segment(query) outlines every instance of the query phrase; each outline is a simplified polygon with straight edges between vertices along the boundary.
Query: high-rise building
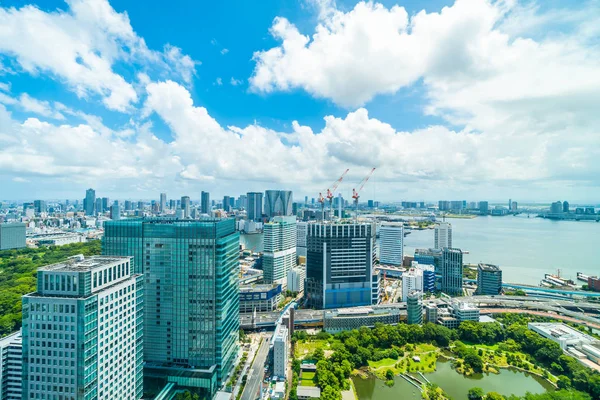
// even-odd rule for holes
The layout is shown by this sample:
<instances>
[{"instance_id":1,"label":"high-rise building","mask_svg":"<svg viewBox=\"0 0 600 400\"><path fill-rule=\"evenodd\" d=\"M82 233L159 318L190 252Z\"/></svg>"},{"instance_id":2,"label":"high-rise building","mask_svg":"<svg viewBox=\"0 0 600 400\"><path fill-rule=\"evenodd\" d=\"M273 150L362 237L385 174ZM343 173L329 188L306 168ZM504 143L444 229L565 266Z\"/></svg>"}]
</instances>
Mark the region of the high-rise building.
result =
<instances>
[{"instance_id":1,"label":"high-rise building","mask_svg":"<svg viewBox=\"0 0 600 400\"><path fill-rule=\"evenodd\" d=\"M449 211L451 208L451 202L446 200L440 200L438 203L438 207L439 211Z\"/></svg>"},{"instance_id":2,"label":"high-rise building","mask_svg":"<svg viewBox=\"0 0 600 400\"><path fill-rule=\"evenodd\" d=\"M229 212L231 211L230 200L230 196L224 196L222 205L224 211Z\"/></svg>"},{"instance_id":3,"label":"high-rise building","mask_svg":"<svg viewBox=\"0 0 600 400\"><path fill-rule=\"evenodd\" d=\"M368 305L372 304L373 275L373 269L375 254L375 224L349 224L313 223L308 225L307 248L307 277L305 285L305 294L309 307L322 309Z\"/></svg>"},{"instance_id":4,"label":"high-rise building","mask_svg":"<svg viewBox=\"0 0 600 400\"><path fill-rule=\"evenodd\" d=\"M501 293L502 289L502 271L498 266L494 265L480 263L478 266L477 285L477 289L476 294L483 295L497 295Z\"/></svg>"},{"instance_id":5,"label":"high-rise building","mask_svg":"<svg viewBox=\"0 0 600 400\"><path fill-rule=\"evenodd\" d=\"M449 295L462 295L463 271L463 254L460 249L450 248L443 248L442 251L441 282L441 291Z\"/></svg>"},{"instance_id":6,"label":"high-rise building","mask_svg":"<svg viewBox=\"0 0 600 400\"><path fill-rule=\"evenodd\" d=\"M248 203L247 214L247 218L252 221L262 221L263 205L263 193L259 192L247 192Z\"/></svg>"},{"instance_id":7,"label":"high-rise building","mask_svg":"<svg viewBox=\"0 0 600 400\"><path fill-rule=\"evenodd\" d=\"M423 317L422 294L420 291L415 290L410 292L407 296L407 323L410 324L419 324L419 325L423 323Z\"/></svg>"},{"instance_id":8,"label":"high-rise building","mask_svg":"<svg viewBox=\"0 0 600 400\"><path fill-rule=\"evenodd\" d=\"M239 328L239 260L239 233L235 231L235 220L229 219L180 220L159 218L149 219L106 221L102 247L103 254L133 255L135 270L144 274L145 304L145 333L144 344L145 376L159 383L176 381L178 385L204 389L207 397L211 398L230 372L238 350L237 344Z\"/></svg>"},{"instance_id":9,"label":"high-rise building","mask_svg":"<svg viewBox=\"0 0 600 400\"><path fill-rule=\"evenodd\" d=\"M434 249L441 249L447 247L452 247L452 225L449 223L444 222L436 224L435 228L434 237Z\"/></svg>"},{"instance_id":10,"label":"high-rise building","mask_svg":"<svg viewBox=\"0 0 600 400\"><path fill-rule=\"evenodd\" d=\"M124 205L124 207L125 211L129 211L133 209L133 205L131 201L130 200L125 200Z\"/></svg>"},{"instance_id":11,"label":"high-rise building","mask_svg":"<svg viewBox=\"0 0 600 400\"><path fill-rule=\"evenodd\" d=\"M183 218L188 219L190 218L191 208L191 204L190 197L188 196L182 196L181 199L181 208L183 211Z\"/></svg>"},{"instance_id":12,"label":"high-rise building","mask_svg":"<svg viewBox=\"0 0 600 400\"><path fill-rule=\"evenodd\" d=\"M401 266L403 262L403 246L404 230L402 225L382 225L380 228L380 263L398 266Z\"/></svg>"},{"instance_id":13,"label":"high-rise building","mask_svg":"<svg viewBox=\"0 0 600 400\"><path fill-rule=\"evenodd\" d=\"M17 249L26 247L26 223L0 223L0 250L4 250Z\"/></svg>"},{"instance_id":14,"label":"high-rise building","mask_svg":"<svg viewBox=\"0 0 600 400\"><path fill-rule=\"evenodd\" d=\"M293 204L293 200L292 191L280 190L267 190L265 193L265 203L264 212L269 219L275 216L288 216L292 215Z\"/></svg>"},{"instance_id":15,"label":"high-rise building","mask_svg":"<svg viewBox=\"0 0 600 400\"><path fill-rule=\"evenodd\" d=\"M109 198L105 197L103 197L102 200L102 212L104 212L108 211L110 206L109 205Z\"/></svg>"},{"instance_id":16,"label":"high-rise building","mask_svg":"<svg viewBox=\"0 0 600 400\"><path fill-rule=\"evenodd\" d=\"M86 196L84 200L84 210L86 215L90 216L95 214L95 209L96 201L95 190L90 188L86 190Z\"/></svg>"},{"instance_id":17,"label":"high-rise building","mask_svg":"<svg viewBox=\"0 0 600 400\"><path fill-rule=\"evenodd\" d=\"M488 201L480 201L479 204L479 211L481 215L487 215L489 212L489 205Z\"/></svg>"},{"instance_id":18,"label":"high-rise building","mask_svg":"<svg viewBox=\"0 0 600 400\"><path fill-rule=\"evenodd\" d=\"M167 203L167 197L166 193L161 193L160 196L160 203L159 208L160 212L164 213L166 211Z\"/></svg>"},{"instance_id":19,"label":"high-rise building","mask_svg":"<svg viewBox=\"0 0 600 400\"><path fill-rule=\"evenodd\" d=\"M240 209L247 209L247 196L245 195L240 195L238 199L238 204L237 208Z\"/></svg>"},{"instance_id":20,"label":"high-rise building","mask_svg":"<svg viewBox=\"0 0 600 400\"><path fill-rule=\"evenodd\" d=\"M287 278L287 290L294 292L300 293L304 291L304 284L306 277L306 270L305 266L296 266L291 269L288 273Z\"/></svg>"},{"instance_id":21,"label":"high-rise building","mask_svg":"<svg viewBox=\"0 0 600 400\"><path fill-rule=\"evenodd\" d=\"M273 348L273 375L285 380L287 376L287 372L289 355L288 330L283 324L277 326L277 329L274 335Z\"/></svg>"},{"instance_id":22,"label":"high-rise building","mask_svg":"<svg viewBox=\"0 0 600 400\"><path fill-rule=\"evenodd\" d=\"M421 265L434 265L436 274L441 274L442 256L442 249L431 249L416 249L414 253L414 261Z\"/></svg>"},{"instance_id":23,"label":"high-rise building","mask_svg":"<svg viewBox=\"0 0 600 400\"><path fill-rule=\"evenodd\" d=\"M210 200L210 196L209 192L202 191L201 194L201 210L202 214L210 214L211 208Z\"/></svg>"},{"instance_id":24,"label":"high-rise building","mask_svg":"<svg viewBox=\"0 0 600 400\"><path fill-rule=\"evenodd\" d=\"M297 234L296 251L297 256L301 256L306 257L307 253L307 238L308 222L297 222L296 225Z\"/></svg>"},{"instance_id":25,"label":"high-rise building","mask_svg":"<svg viewBox=\"0 0 600 400\"><path fill-rule=\"evenodd\" d=\"M423 292L423 270L415 268L410 268L409 270L402 274L402 301L406 303L409 293L416 291Z\"/></svg>"},{"instance_id":26,"label":"high-rise building","mask_svg":"<svg viewBox=\"0 0 600 400\"><path fill-rule=\"evenodd\" d=\"M264 224L263 229L264 238L263 265L264 279L265 283L279 283L286 287L287 285L287 274L292 268L296 266L296 245L297 241L296 222L296 217L292 216L275 216L270 223Z\"/></svg>"},{"instance_id":27,"label":"high-rise building","mask_svg":"<svg viewBox=\"0 0 600 400\"><path fill-rule=\"evenodd\" d=\"M562 202L558 201L557 202L553 202L551 205L550 212L554 214L557 214L563 212L564 208L564 204Z\"/></svg>"},{"instance_id":28,"label":"high-rise building","mask_svg":"<svg viewBox=\"0 0 600 400\"><path fill-rule=\"evenodd\" d=\"M511 204L510 211L513 212L517 212L518 210L518 203L515 201L514 200Z\"/></svg>"},{"instance_id":29,"label":"high-rise building","mask_svg":"<svg viewBox=\"0 0 600 400\"><path fill-rule=\"evenodd\" d=\"M562 206L562 210L564 213L568 213L569 211L570 206L568 201L564 201Z\"/></svg>"},{"instance_id":30,"label":"high-rise building","mask_svg":"<svg viewBox=\"0 0 600 400\"><path fill-rule=\"evenodd\" d=\"M23 296L23 399L140 399L143 394L143 280L141 275L133 274L129 257L97 256L85 259L77 257L38 269L37 292Z\"/></svg>"},{"instance_id":31,"label":"high-rise building","mask_svg":"<svg viewBox=\"0 0 600 400\"><path fill-rule=\"evenodd\" d=\"M98 215L104 212L102 204L103 204L102 199L103 198L96 198L95 206L94 210L96 215Z\"/></svg>"},{"instance_id":32,"label":"high-rise building","mask_svg":"<svg viewBox=\"0 0 600 400\"><path fill-rule=\"evenodd\" d=\"M117 204L113 204L110 208L110 218L113 220L119 220L120 218L120 207L118 203Z\"/></svg>"},{"instance_id":33,"label":"high-rise building","mask_svg":"<svg viewBox=\"0 0 600 400\"><path fill-rule=\"evenodd\" d=\"M0 399L5 400L20 400L24 398L22 393L23 371L22 333L19 331L0 339Z\"/></svg>"},{"instance_id":34,"label":"high-rise building","mask_svg":"<svg viewBox=\"0 0 600 400\"><path fill-rule=\"evenodd\" d=\"M34 203L34 207L35 213L43 213L47 212L47 205L46 201L42 200L35 200Z\"/></svg>"}]
</instances>

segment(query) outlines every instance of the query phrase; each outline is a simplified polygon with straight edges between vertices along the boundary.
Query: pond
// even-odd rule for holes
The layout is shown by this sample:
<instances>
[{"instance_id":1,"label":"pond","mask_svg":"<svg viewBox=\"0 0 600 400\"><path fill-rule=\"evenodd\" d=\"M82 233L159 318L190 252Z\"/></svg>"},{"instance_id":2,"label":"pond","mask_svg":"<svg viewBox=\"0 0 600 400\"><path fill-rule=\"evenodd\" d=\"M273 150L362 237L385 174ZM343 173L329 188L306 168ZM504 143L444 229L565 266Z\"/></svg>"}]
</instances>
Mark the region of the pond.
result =
<instances>
[{"instance_id":1,"label":"pond","mask_svg":"<svg viewBox=\"0 0 600 400\"><path fill-rule=\"evenodd\" d=\"M494 391L506 396L513 394L523 396L526 392L537 393L542 393L548 390L552 390L552 386L541 378L515 370L501 369L499 374L482 374L472 377L466 377L453 370L450 362L438 359L436 372L425 374L426 378L439 386L454 400L462 400L467 399L468 390L473 387L480 387L486 392ZM375 400L398 399L415 400L421 398L419 390L401 377L397 376L393 387L387 387L383 381L372 377L365 379L357 377L353 378L359 400Z\"/></svg>"}]
</instances>

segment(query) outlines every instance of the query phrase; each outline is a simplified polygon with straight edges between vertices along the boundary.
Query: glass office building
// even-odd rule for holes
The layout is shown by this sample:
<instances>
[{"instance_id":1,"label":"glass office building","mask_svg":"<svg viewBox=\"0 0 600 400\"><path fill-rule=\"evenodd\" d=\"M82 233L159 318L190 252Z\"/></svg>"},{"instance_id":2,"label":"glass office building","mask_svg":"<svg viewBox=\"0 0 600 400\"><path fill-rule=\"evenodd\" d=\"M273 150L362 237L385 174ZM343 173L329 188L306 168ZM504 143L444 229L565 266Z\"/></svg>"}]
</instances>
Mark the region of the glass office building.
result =
<instances>
[{"instance_id":1,"label":"glass office building","mask_svg":"<svg viewBox=\"0 0 600 400\"><path fill-rule=\"evenodd\" d=\"M102 250L103 254L133 256L135 271L144 274L145 290L145 375L149 384L161 382L171 382L180 386L202 389L211 397L230 371L236 358L239 327L239 252L239 233L235 231L235 223L233 219L178 220L174 219L139 219L139 220L106 221Z\"/></svg>"}]
</instances>

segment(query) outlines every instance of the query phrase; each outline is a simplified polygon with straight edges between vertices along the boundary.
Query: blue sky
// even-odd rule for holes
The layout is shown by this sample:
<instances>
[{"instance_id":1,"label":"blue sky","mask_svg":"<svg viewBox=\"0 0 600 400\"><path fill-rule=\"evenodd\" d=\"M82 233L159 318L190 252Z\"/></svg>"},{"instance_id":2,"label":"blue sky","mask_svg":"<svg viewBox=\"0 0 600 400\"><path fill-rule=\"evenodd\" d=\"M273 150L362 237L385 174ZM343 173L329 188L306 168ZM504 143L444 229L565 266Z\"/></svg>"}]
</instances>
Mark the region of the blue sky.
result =
<instances>
[{"instance_id":1,"label":"blue sky","mask_svg":"<svg viewBox=\"0 0 600 400\"><path fill-rule=\"evenodd\" d=\"M534 2L469 0L449 1L390 1L370 2L314 0L246 2L132 1L72 0L65 1L4 1L0 6L0 23L7 28L0 35L0 199L77 198L87 186L112 197L151 198L162 190L177 196L209 190L219 196L277 187L292 189L303 197L325 189L346 168L351 168L344 194L373 166L377 167L372 195L383 200L457 198L501 200L506 196L531 201L557 200L597 201L599 193L595 157L600 152L595 111L587 105L600 97L600 83L593 73L599 67L598 29L593 22L599 13L598 2Z\"/></svg>"}]
</instances>

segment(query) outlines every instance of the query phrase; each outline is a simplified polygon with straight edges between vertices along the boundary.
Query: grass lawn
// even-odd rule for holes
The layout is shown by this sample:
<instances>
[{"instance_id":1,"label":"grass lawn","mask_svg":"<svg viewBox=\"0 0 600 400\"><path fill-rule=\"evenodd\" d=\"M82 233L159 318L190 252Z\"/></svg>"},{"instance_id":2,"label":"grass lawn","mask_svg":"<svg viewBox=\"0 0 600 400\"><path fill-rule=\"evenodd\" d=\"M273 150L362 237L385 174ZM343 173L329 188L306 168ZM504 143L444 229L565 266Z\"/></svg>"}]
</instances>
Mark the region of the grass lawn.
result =
<instances>
[{"instance_id":1,"label":"grass lawn","mask_svg":"<svg viewBox=\"0 0 600 400\"><path fill-rule=\"evenodd\" d=\"M296 358L300 359L304 359L308 355L313 353L317 348L321 348L324 350L330 349L330 344L325 340L314 340L312 341L307 341L297 342L295 345L295 352Z\"/></svg>"},{"instance_id":2,"label":"grass lawn","mask_svg":"<svg viewBox=\"0 0 600 400\"><path fill-rule=\"evenodd\" d=\"M390 369L397 375L401 373L414 372L418 372L419 371L425 373L435 371L438 354L438 350L434 345L428 344L418 344L410 351L405 351L405 354L397 360L387 358L377 361L369 361L369 365L375 375L383 379L387 370ZM412 357L417 355L420 359L420 362L413 361Z\"/></svg>"},{"instance_id":3,"label":"grass lawn","mask_svg":"<svg viewBox=\"0 0 600 400\"><path fill-rule=\"evenodd\" d=\"M315 374L314 372L302 372L301 378L299 382L300 387L301 386L316 386L314 382L313 381Z\"/></svg>"}]
</instances>

